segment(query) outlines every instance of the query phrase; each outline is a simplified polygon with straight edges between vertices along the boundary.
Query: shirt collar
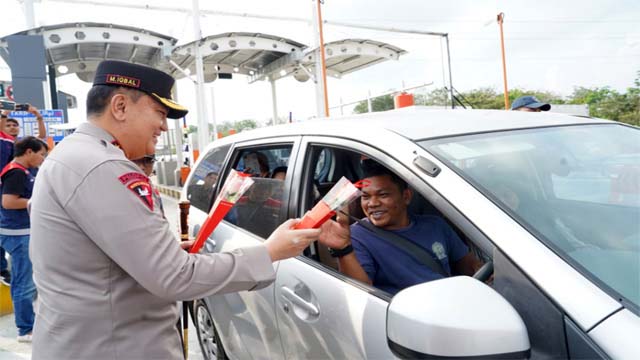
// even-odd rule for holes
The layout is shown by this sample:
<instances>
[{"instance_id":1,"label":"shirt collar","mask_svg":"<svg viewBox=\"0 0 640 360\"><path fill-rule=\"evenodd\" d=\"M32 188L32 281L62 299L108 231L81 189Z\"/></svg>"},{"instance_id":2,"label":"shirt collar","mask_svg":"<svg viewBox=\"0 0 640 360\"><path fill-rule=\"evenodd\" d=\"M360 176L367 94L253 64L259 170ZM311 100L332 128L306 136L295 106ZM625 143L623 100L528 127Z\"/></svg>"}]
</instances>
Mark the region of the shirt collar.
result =
<instances>
[{"instance_id":1,"label":"shirt collar","mask_svg":"<svg viewBox=\"0 0 640 360\"><path fill-rule=\"evenodd\" d=\"M100 139L104 145L110 144L120 149L120 147L116 139L108 132L102 128L93 123L89 122L86 122L79 125L75 131L79 133L84 134Z\"/></svg>"}]
</instances>

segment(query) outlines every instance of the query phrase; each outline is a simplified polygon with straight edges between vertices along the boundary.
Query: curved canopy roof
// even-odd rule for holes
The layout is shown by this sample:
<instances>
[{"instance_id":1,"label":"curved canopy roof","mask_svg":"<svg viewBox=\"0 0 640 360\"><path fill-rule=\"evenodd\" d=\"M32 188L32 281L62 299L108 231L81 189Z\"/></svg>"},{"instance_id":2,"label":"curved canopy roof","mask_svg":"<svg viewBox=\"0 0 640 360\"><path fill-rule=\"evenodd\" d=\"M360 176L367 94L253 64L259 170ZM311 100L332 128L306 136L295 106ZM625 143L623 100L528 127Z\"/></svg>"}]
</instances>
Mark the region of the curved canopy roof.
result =
<instances>
[{"instance_id":1,"label":"curved canopy roof","mask_svg":"<svg viewBox=\"0 0 640 360\"><path fill-rule=\"evenodd\" d=\"M104 59L122 60L158 68L179 79L186 76L168 61L195 73L195 46L199 46L203 58L205 82L215 81L219 74L241 74L249 77L250 82L261 80L273 80L292 75L299 81L306 81L313 75L318 49L310 49L305 45L283 37L259 33L232 32L209 36L193 42L177 46L177 39L140 28L111 24L89 23L73 23L45 26L20 32L12 35L43 35L48 65L55 67L57 76L74 73L81 79L88 82L92 81L98 63ZM338 77L386 60L395 60L406 51L388 44L371 40L355 39L346 39L325 44L327 75ZM10 35L0 39L0 55L9 64L9 50L7 40Z\"/></svg>"},{"instance_id":2,"label":"curved canopy roof","mask_svg":"<svg viewBox=\"0 0 640 360\"><path fill-rule=\"evenodd\" d=\"M100 23L68 23L41 27L19 32L12 35L42 35L44 40L48 65L55 66L57 76L69 73L76 73L79 78L85 81L91 82L98 63L104 59L122 60L157 67L163 60L163 53L170 54L178 39L143 29L133 27ZM7 37L0 38L0 54L9 65Z\"/></svg>"},{"instance_id":3,"label":"curved canopy roof","mask_svg":"<svg viewBox=\"0 0 640 360\"><path fill-rule=\"evenodd\" d=\"M212 35L197 41L175 47L171 58L181 67L195 73L195 46L199 45L202 53L204 69L205 81L212 81L216 79L218 73L235 73L251 76L267 65L289 54L299 54L305 49L305 45L286 38L260 33L235 32ZM184 76L176 69L172 67L163 69L177 78Z\"/></svg>"},{"instance_id":4,"label":"curved canopy roof","mask_svg":"<svg viewBox=\"0 0 640 360\"><path fill-rule=\"evenodd\" d=\"M363 39L345 39L325 44L325 58L327 75L339 78L354 71L388 60L398 60L400 55L407 53L402 49L383 42ZM315 70L316 57L319 52L319 48L307 50L301 55L292 53L285 61L274 64L262 70L252 77L251 81L257 81L265 78L276 79L292 75L299 81L306 81Z\"/></svg>"}]
</instances>

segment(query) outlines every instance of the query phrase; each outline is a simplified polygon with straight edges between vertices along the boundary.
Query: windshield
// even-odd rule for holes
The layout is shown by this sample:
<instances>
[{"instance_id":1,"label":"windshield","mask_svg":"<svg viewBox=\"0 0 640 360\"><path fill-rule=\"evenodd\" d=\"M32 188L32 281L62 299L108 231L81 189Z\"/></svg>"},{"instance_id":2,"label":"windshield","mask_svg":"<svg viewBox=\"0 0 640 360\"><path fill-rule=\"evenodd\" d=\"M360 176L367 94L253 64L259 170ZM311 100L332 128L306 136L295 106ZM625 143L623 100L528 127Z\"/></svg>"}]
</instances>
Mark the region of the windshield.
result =
<instances>
[{"instance_id":1,"label":"windshield","mask_svg":"<svg viewBox=\"0 0 640 360\"><path fill-rule=\"evenodd\" d=\"M420 142L420 145L449 165L569 262L614 292L619 299L630 302L637 308L640 303L640 130L622 125L599 125L558 127L490 133Z\"/></svg>"}]
</instances>

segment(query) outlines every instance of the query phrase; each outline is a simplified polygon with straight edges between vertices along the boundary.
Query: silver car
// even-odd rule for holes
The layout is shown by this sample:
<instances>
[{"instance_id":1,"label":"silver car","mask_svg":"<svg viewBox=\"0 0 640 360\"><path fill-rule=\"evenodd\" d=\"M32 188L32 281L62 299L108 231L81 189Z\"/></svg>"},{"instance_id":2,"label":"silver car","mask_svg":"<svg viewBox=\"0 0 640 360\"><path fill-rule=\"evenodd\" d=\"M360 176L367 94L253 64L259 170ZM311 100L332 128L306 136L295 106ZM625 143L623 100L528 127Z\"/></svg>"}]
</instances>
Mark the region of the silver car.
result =
<instances>
[{"instance_id":1,"label":"silver car","mask_svg":"<svg viewBox=\"0 0 640 360\"><path fill-rule=\"evenodd\" d=\"M394 295L342 275L324 246L316 242L301 256L276 263L276 282L263 290L213 296L195 301L199 342L206 358L259 359L376 359L428 357L587 358L640 359L640 130L617 122L549 113L528 113L508 111L452 110L435 111L416 107L407 109L291 124L240 133L212 143L196 164L181 195L191 201L190 225L197 232L230 170L249 170L244 160L249 152L259 154L260 166L283 173L285 179L259 178L208 239L204 251L217 252L260 243L285 219L304 215L342 176L354 182L361 176L361 159L375 159L409 183L415 194L409 206L412 213L438 215L448 222L485 266L474 277L456 276L412 286Z\"/></svg>"}]
</instances>

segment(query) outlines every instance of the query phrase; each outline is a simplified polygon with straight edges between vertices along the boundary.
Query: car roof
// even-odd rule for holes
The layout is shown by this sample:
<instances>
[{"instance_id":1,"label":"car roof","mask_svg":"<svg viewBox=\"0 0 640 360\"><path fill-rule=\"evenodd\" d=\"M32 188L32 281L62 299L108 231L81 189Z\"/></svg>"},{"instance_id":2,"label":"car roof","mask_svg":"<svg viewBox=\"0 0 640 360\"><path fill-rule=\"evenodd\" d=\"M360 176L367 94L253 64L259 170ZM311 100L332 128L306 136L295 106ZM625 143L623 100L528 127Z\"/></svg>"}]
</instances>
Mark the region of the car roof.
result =
<instances>
[{"instance_id":1,"label":"car roof","mask_svg":"<svg viewBox=\"0 0 640 360\"><path fill-rule=\"evenodd\" d=\"M327 135L354 138L366 137L368 132L390 131L414 141L461 135L496 131L543 127L584 124L612 124L616 122L600 119L548 112L536 113L515 111L493 110L445 110L435 110L431 108L414 106L407 108L388 111L318 119L288 124L266 127L244 132L228 137L227 141L239 141L256 138L289 135Z\"/></svg>"}]
</instances>

